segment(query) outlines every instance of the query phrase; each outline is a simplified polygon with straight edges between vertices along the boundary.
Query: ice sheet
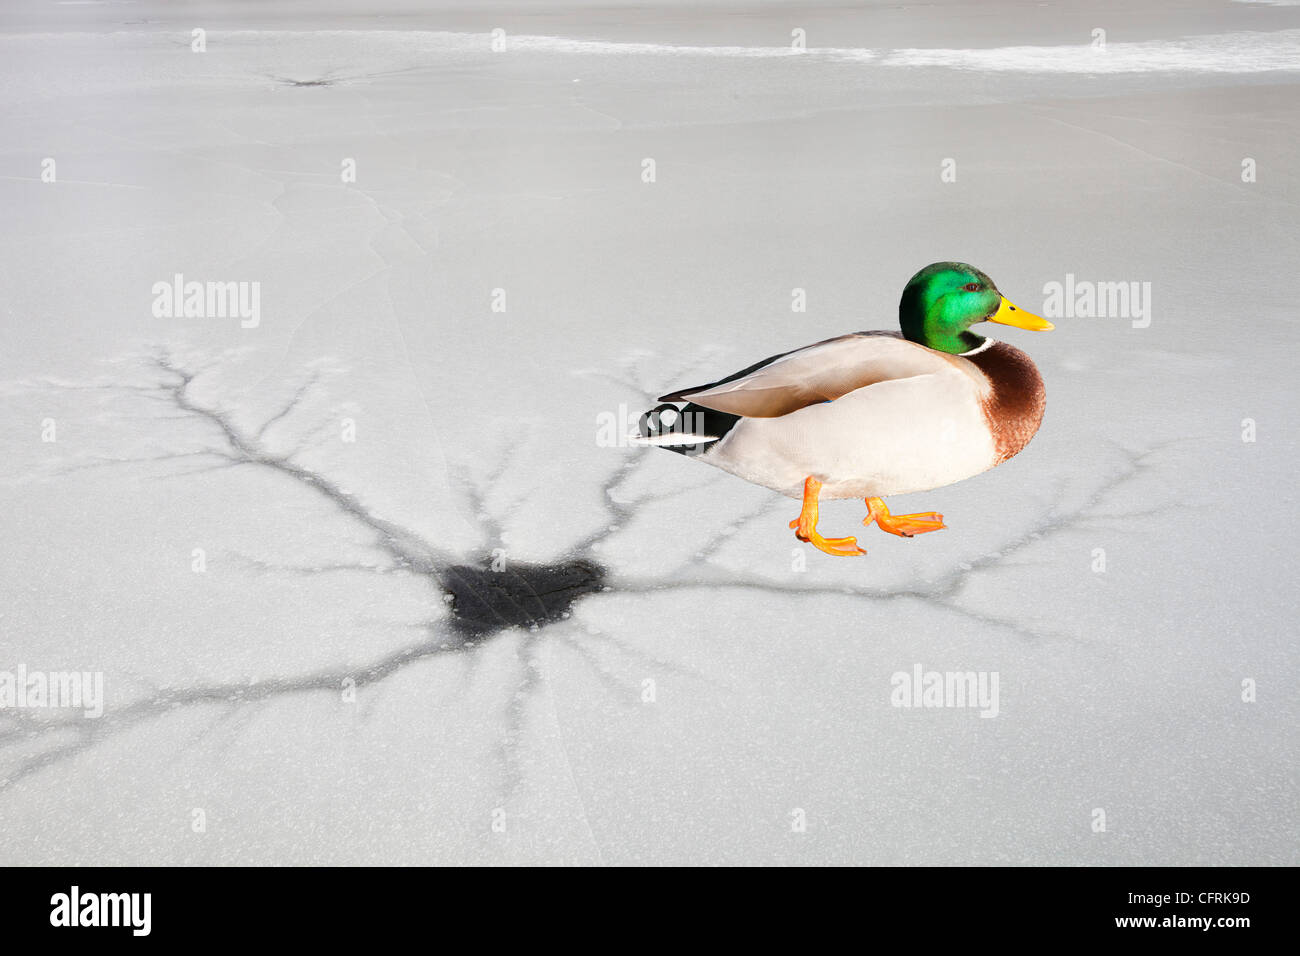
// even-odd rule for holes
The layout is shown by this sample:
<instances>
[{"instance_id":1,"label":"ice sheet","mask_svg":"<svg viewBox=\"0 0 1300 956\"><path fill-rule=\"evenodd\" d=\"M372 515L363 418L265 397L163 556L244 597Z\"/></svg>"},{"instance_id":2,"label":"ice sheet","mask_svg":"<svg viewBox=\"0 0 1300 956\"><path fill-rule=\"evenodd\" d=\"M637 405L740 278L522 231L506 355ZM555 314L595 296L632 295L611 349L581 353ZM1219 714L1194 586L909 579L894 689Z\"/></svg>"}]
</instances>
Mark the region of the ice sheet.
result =
<instances>
[{"instance_id":1,"label":"ice sheet","mask_svg":"<svg viewBox=\"0 0 1300 956\"><path fill-rule=\"evenodd\" d=\"M23 863L1300 863L1296 848L1295 399L1299 9L1227 3L1062 8L1015 3L940 6L924 19L893 7L715 10L502 7L430 13L424 5L199 4L183 11L156 3L8 4L1 25L0 427L3 431L0 668L103 673L105 714L0 709L0 862ZM867 558L837 561L793 540L790 501L663 450L601 446L598 421L649 407L656 395L847 330L894 327L901 285L921 264L955 257L975 263L1025 308L1041 308L1054 281L1151 283L1150 325L1128 316L1061 317L1050 336L998 330L1033 356L1048 383L1045 426L1022 456L975 480L890 502L897 511L943 511L950 530L908 541L860 528L861 503L827 504L825 530L860 534ZM450 598L458 576L493 563L540 589L533 567L599 567L534 626L464 627ZM915 669L999 674L999 712L893 707L894 675ZM260 320L155 316L153 287L175 277L260 284Z\"/></svg>"}]
</instances>

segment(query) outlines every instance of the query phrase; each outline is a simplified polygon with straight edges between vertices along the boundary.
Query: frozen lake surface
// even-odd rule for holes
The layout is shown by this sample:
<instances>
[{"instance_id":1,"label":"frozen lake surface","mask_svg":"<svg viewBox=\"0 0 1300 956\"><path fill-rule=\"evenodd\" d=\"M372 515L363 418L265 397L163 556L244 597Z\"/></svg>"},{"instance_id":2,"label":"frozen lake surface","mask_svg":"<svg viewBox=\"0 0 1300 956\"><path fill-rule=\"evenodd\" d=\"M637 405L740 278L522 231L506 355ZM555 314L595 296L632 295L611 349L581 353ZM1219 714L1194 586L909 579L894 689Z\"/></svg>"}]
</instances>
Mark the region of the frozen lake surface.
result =
<instances>
[{"instance_id":1,"label":"frozen lake surface","mask_svg":"<svg viewBox=\"0 0 1300 956\"><path fill-rule=\"evenodd\" d=\"M102 674L103 714L36 706L0 708L0 863L1297 864L1295 617L1297 263L1300 251L1300 6L1215 2L1051 6L1019 1L906 9L607 7L430 12L418 4L28 3L0 12L0 104L2 501L0 672ZM1072 292L1050 335L996 330L1035 359L1047 383L1048 416L1030 448L1001 468L957 485L890 500L895 511L942 511L950 530L909 541L860 528L861 502L826 503L823 530L858 535L867 557L840 561L799 544L786 526L798 504L678 455L601 440L601 422L633 420L661 394L846 331L895 327L902 284L926 262L974 262L1025 309L1051 312L1054 283ZM996 679L997 707L896 707L917 669ZM175 282L228 283L245 310L167 302ZM1115 282L1136 295L1088 309L1081 290Z\"/></svg>"}]
</instances>

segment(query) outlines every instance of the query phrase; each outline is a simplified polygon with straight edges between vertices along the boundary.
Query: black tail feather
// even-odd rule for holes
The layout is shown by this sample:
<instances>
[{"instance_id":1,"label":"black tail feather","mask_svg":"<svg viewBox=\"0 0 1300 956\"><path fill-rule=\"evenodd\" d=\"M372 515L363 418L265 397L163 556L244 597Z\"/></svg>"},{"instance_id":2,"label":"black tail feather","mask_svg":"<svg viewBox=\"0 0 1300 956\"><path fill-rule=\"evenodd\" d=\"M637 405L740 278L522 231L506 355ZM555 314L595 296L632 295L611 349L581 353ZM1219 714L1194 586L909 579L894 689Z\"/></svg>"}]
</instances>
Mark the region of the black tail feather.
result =
<instances>
[{"instance_id":1,"label":"black tail feather","mask_svg":"<svg viewBox=\"0 0 1300 956\"><path fill-rule=\"evenodd\" d=\"M694 436L710 439L706 441L663 444L657 446L686 456L705 454L722 439L741 418L736 415L707 408L690 402L683 404L664 403L646 412L639 421L639 435L644 438L650 438L679 435L687 438Z\"/></svg>"}]
</instances>

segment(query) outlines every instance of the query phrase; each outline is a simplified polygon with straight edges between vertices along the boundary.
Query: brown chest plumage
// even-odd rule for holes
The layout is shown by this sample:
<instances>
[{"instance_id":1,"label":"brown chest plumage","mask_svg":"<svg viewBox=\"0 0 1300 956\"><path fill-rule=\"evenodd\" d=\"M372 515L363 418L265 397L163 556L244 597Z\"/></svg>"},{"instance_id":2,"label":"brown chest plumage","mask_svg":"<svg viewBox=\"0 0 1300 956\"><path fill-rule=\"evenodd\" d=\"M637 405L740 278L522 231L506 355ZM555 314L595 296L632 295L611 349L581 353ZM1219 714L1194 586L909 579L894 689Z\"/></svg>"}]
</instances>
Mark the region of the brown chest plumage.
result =
<instances>
[{"instance_id":1,"label":"brown chest plumage","mask_svg":"<svg viewBox=\"0 0 1300 956\"><path fill-rule=\"evenodd\" d=\"M1045 411L1045 388L1037 368L1025 353L1003 342L997 342L978 354L966 356L990 381L993 389L983 403L983 411L996 445L997 465L1021 451L1038 430Z\"/></svg>"}]
</instances>

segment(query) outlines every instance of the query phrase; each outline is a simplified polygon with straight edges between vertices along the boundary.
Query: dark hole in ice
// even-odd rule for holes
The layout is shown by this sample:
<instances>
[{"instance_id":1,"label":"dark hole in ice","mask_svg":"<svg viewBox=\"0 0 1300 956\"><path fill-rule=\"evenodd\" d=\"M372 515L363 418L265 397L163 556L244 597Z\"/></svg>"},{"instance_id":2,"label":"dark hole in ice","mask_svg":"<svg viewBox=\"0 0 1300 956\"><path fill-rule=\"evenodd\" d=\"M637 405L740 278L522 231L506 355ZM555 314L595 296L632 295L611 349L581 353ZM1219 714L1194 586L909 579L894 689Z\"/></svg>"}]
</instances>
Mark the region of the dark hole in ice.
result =
<instances>
[{"instance_id":1,"label":"dark hole in ice","mask_svg":"<svg viewBox=\"0 0 1300 956\"><path fill-rule=\"evenodd\" d=\"M451 597L451 607L456 627L467 636L478 636L513 626L542 626L566 616L572 604L582 596L603 589L606 570L587 560L576 559L552 564L507 563L502 570L492 570L491 566L457 565L446 568L442 575L443 586Z\"/></svg>"}]
</instances>

